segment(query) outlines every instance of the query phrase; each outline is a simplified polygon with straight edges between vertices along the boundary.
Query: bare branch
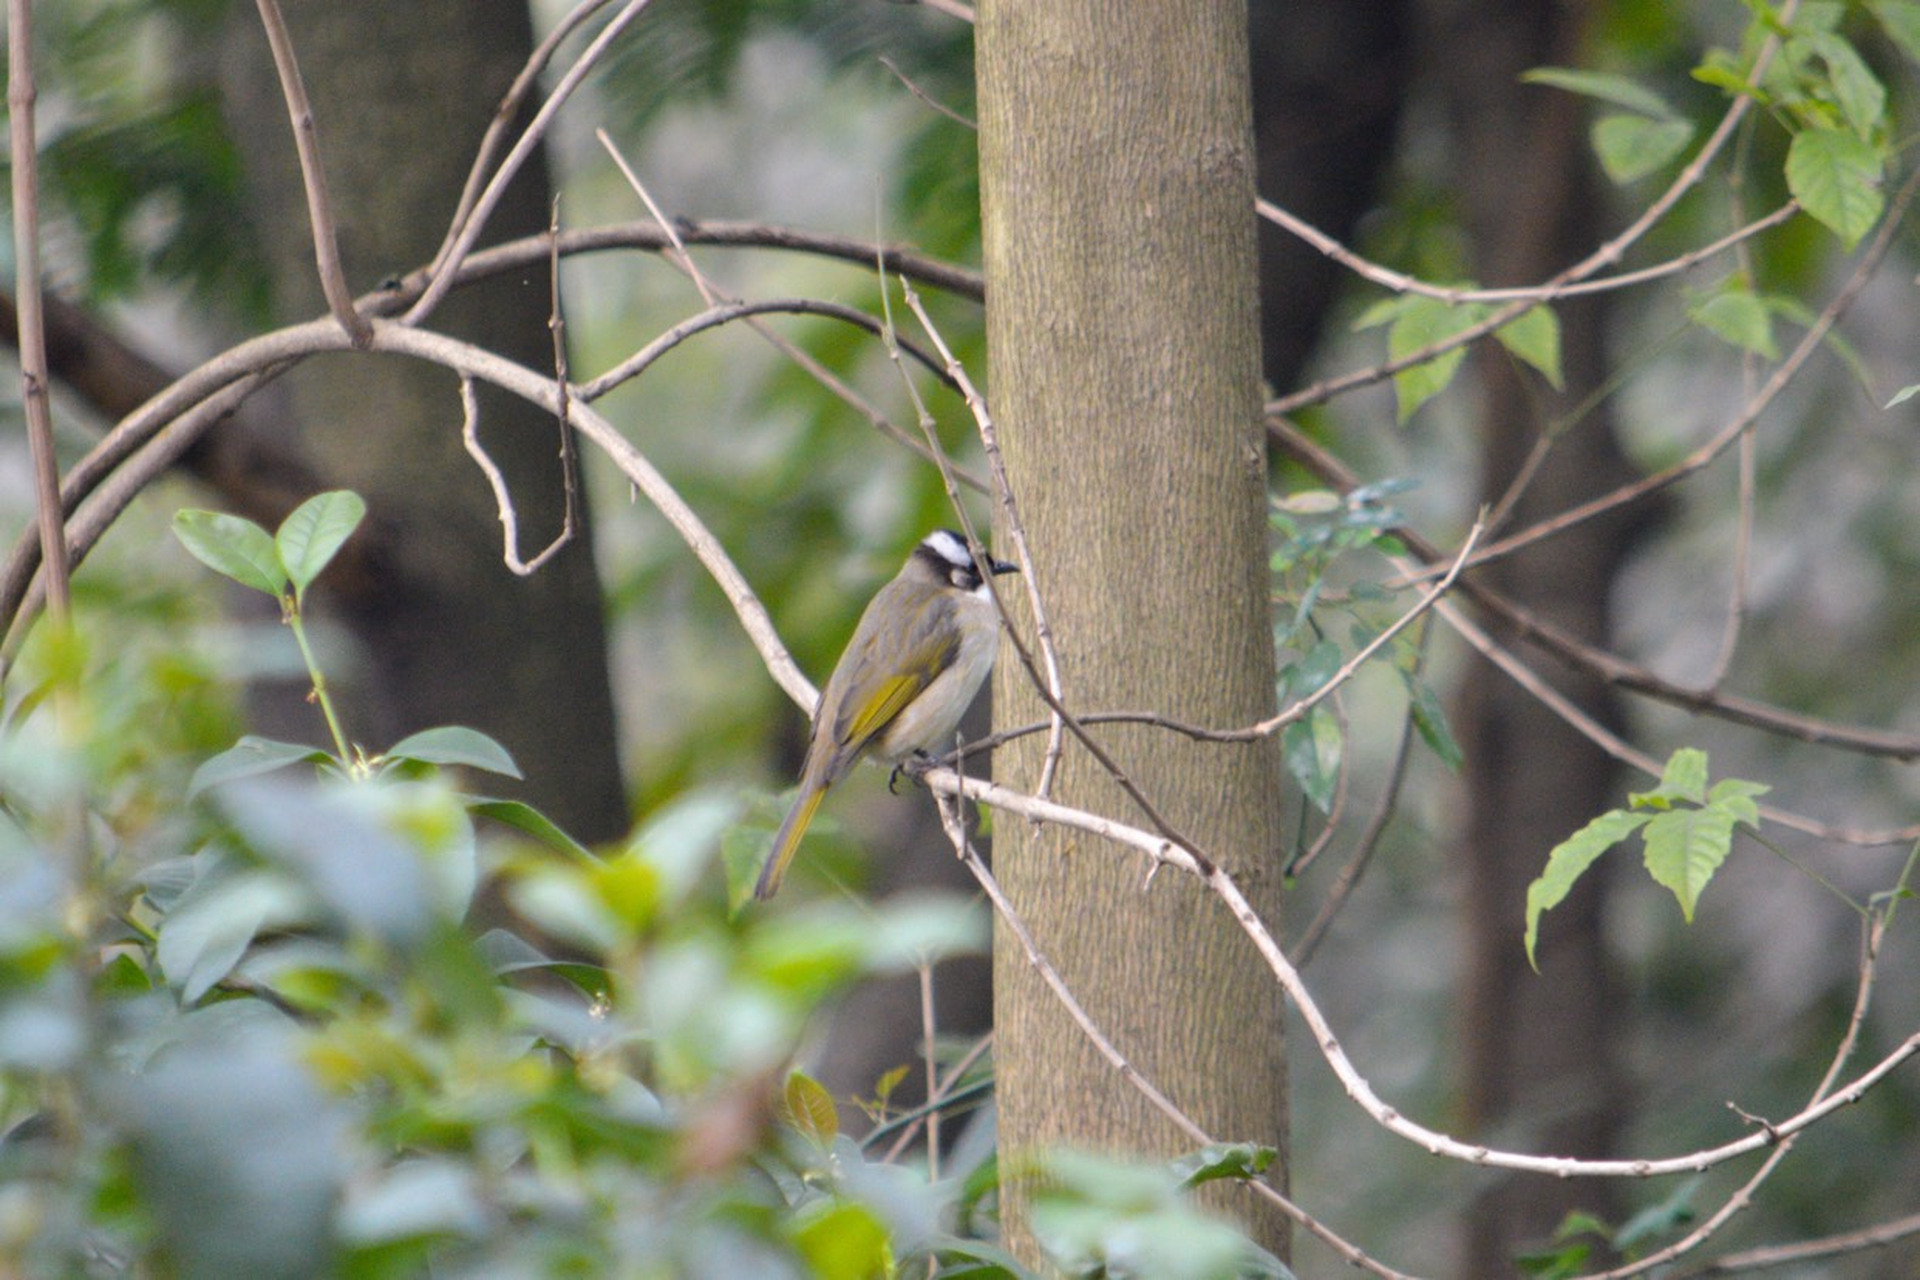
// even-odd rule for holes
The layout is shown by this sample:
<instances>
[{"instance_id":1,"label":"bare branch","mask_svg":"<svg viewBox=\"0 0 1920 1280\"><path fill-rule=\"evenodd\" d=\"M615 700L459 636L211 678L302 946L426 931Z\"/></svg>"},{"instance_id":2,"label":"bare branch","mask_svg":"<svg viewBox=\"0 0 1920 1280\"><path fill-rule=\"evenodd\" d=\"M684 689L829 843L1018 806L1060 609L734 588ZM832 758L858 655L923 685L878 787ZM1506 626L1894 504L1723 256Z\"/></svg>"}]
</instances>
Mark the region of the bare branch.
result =
<instances>
[{"instance_id":1,"label":"bare branch","mask_svg":"<svg viewBox=\"0 0 1920 1280\"><path fill-rule=\"evenodd\" d=\"M355 348L364 348L370 333L368 321L357 309L341 263L322 158L319 153L316 127L289 35L276 0L256 0L291 119L307 202L319 279L331 313L353 340Z\"/></svg>"},{"instance_id":2,"label":"bare branch","mask_svg":"<svg viewBox=\"0 0 1920 1280\"><path fill-rule=\"evenodd\" d=\"M69 566L63 526L58 465L54 448L39 249L38 158L35 110L37 94L32 59L34 45L31 0L8 0L9 83L8 90L14 252L23 404L32 463L39 548L46 571L42 579L53 618L64 627L70 619Z\"/></svg>"}]
</instances>

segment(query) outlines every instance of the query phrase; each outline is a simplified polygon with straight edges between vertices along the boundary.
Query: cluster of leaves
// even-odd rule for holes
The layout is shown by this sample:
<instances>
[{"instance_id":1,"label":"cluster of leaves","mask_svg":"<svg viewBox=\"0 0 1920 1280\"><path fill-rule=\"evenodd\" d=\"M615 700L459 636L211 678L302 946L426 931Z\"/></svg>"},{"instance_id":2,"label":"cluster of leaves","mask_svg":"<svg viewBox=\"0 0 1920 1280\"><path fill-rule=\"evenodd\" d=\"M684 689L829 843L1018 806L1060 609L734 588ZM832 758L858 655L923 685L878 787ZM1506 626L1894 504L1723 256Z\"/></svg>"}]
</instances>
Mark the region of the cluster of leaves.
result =
<instances>
[{"instance_id":1,"label":"cluster of leaves","mask_svg":"<svg viewBox=\"0 0 1920 1280\"><path fill-rule=\"evenodd\" d=\"M839 1130L835 1105L819 1085L786 1069L816 1008L859 977L911 968L981 943L975 910L951 901L787 904L779 913L729 910L719 849L739 831L734 799L696 792L655 815L624 846L596 856L526 805L468 792L455 777L518 773L504 749L468 729L427 730L377 754L247 739L175 782L171 805L114 806L130 794L72 730L102 724L84 661L48 662L46 696L24 700L0 744L0 1267L9 1274L350 1275L515 1273L860 1278L901 1274L1017 1278L1028 1273L991 1243L996 1167L987 1126L949 1156L945 1179L877 1159ZM1272 1152L1220 1147L1170 1169L1131 1169L1061 1156L1035 1224L1057 1259L1076 1274L1283 1278L1285 1270L1189 1203L1183 1188L1218 1177L1257 1177ZM353 494L320 494L273 534L231 517L182 512L175 527L198 558L277 598L296 624L310 583L354 530L361 508ZM514 929L470 924L483 885L511 910Z\"/></svg>"},{"instance_id":2,"label":"cluster of leaves","mask_svg":"<svg viewBox=\"0 0 1920 1280\"><path fill-rule=\"evenodd\" d=\"M87 295L105 299L157 283L182 285L256 317L264 311L267 284L259 247L239 212L243 181L238 156L224 125L208 62L183 55L187 49L218 47L227 6L207 0L75 0L48 9L41 34L39 78L53 95L42 112L42 174L55 216L66 223L85 252L69 266Z\"/></svg>"},{"instance_id":3,"label":"cluster of leaves","mask_svg":"<svg viewBox=\"0 0 1920 1280\"><path fill-rule=\"evenodd\" d=\"M1405 548L1390 531L1405 519L1389 500L1412 485L1410 480L1390 480L1339 494L1324 490L1305 490L1272 502L1268 519L1277 539L1270 561L1277 596L1292 607L1280 609L1274 635L1281 656L1280 691L1283 706L1317 694L1345 664L1349 650L1329 634L1343 620L1345 644L1354 652L1369 644L1392 620L1395 596L1367 573L1379 565L1378 557L1405 555ZM1345 753L1345 735L1339 715L1323 701L1283 730L1283 756L1288 770L1310 802L1323 813L1331 810ZM1380 653L1398 671L1408 692L1408 716L1424 741L1452 769L1462 762L1435 688L1422 676L1420 648L1403 634Z\"/></svg>"},{"instance_id":4,"label":"cluster of leaves","mask_svg":"<svg viewBox=\"0 0 1920 1280\"><path fill-rule=\"evenodd\" d=\"M1771 789L1763 784L1727 778L1709 787L1707 754L1693 747L1674 751L1656 788L1629 796L1628 807L1602 813L1552 850L1546 867L1527 892L1525 943L1530 962L1534 959L1540 916L1562 901L1589 867L1604 853L1638 833L1644 842L1646 867L1653 880L1673 893L1689 923L1701 894L1729 853L1737 827L1759 828L1759 813L1755 798Z\"/></svg>"},{"instance_id":5,"label":"cluster of leaves","mask_svg":"<svg viewBox=\"0 0 1920 1280\"><path fill-rule=\"evenodd\" d=\"M1885 180L1897 146L1885 87L1846 29L1850 12L1861 8L1893 47L1920 63L1920 2L1879 0L1861 7L1820 0L1799 4L1788 23L1772 6L1750 0L1753 16L1740 51L1711 50L1692 75L1730 97L1751 99L1787 136L1784 180L1795 202L1850 250L1878 223L1886 208ZM1601 105L1589 135L1601 168L1614 183L1625 186L1668 170L1697 138L1699 127L1663 95L1627 75L1576 68L1542 67L1527 74L1527 81L1589 98ZM1756 293L1744 273L1734 273L1719 285L1692 298L1688 318L1739 349L1771 359L1780 354L1771 331L1775 315L1806 325L1812 319L1802 304L1785 296ZM1408 294L1382 300L1362 312L1355 329L1386 327L1388 357L1398 363L1483 324L1497 312L1491 303ZM1492 333L1512 355L1536 369L1556 388L1560 385L1560 334L1550 306L1528 308ZM1464 358L1466 346L1455 346L1401 370L1393 377L1400 421L1449 387ZM1752 78L1768 41L1778 42L1757 81ZM1469 280L1456 286L1464 293L1476 287Z\"/></svg>"}]
</instances>

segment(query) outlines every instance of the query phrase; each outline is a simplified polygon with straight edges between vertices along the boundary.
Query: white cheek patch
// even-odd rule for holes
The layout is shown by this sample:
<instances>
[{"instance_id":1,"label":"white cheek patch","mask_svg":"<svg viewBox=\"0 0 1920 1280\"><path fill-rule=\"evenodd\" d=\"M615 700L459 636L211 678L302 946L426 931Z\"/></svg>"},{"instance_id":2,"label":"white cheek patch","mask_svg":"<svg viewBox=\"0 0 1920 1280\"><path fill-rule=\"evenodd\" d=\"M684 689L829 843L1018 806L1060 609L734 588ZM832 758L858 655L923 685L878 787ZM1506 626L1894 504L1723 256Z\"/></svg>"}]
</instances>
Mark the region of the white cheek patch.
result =
<instances>
[{"instance_id":1,"label":"white cheek patch","mask_svg":"<svg viewBox=\"0 0 1920 1280\"><path fill-rule=\"evenodd\" d=\"M930 547L950 565L956 568L968 567L972 565L972 557L967 547L949 531L942 529L931 534L924 540L924 544Z\"/></svg>"}]
</instances>

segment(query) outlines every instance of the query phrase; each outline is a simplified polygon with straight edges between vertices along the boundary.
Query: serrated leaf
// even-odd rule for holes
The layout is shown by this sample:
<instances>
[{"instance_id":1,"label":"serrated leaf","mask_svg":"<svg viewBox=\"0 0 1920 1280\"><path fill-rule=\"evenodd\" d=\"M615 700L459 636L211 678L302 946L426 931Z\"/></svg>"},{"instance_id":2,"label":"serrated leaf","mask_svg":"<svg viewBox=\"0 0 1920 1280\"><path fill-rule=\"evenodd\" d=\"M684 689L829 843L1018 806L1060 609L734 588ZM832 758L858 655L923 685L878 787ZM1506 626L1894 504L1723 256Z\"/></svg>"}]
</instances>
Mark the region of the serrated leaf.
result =
<instances>
[{"instance_id":1,"label":"serrated leaf","mask_svg":"<svg viewBox=\"0 0 1920 1280\"><path fill-rule=\"evenodd\" d=\"M1389 358L1396 362L1438 345L1478 323L1484 316L1484 308L1474 304L1453 305L1425 296L1406 299L1388 332ZM1398 407L1398 421L1405 423L1422 404L1447 389L1464 359L1467 347L1460 344L1394 375Z\"/></svg>"},{"instance_id":2,"label":"serrated leaf","mask_svg":"<svg viewBox=\"0 0 1920 1280\"><path fill-rule=\"evenodd\" d=\"M1771 312L1763 300L1744 287L1732 284L1711 295L1691 301L1687 309L1690 318L1731 345L1770 360L1778 358L1778 348L1774 338Z\"/></svg>"},{"instance_id":3,"label":"serrated leaf","mask_svg":"<svg viewBox=\"0 0 1920 1280\"><path fill-rule=\"evenodd\" d=\"M1645 832L1645 863L1654 880L1674 893L1687 921L1691 922L1698 898L1729 852L1735 820L1731 814L1720 808L1687 808L1660 814L1648 821Z\"/></svg>"},{"instance_id":4,"label":"serrated leaf","mask_svg":"<svg viewBox=\"0 0 1920 1280\"><path fill-rule=\"evenodd\" d=\"M783 1095L783 1107L789 1122L799 1132L823 1148L830 1147L839 1131L837 1109L828 1090L817 1081L801 1072L789 1073Z\"/></svg>"},{"instance_id":5,"label":"serrated leaf","mask_svg":"<svg viewBox=\"0 0 1920 1280\"><path fill-rule=\"evenodd\" d=\"M1852 44L1841 36L1827 32L1816 32L1798 38L1793 42L1816 55L1826 66L1833 99L1853 132L1861 138L1870 140L1885 121L1886 90Z\"/></svg>"},{"instance_id":6,"label":"serrated leaf","mask_svg":"<svg viewBox=\"0 0 1920 1280\"><path fill-rule=\"evenodd\" d=\"M292 583L297 603L303 601L305 590L333 558L341 546L360 524L366 514L366 504L358 494L347 490L335 490L314 495L297 507L282 523L275 538L279 559Z\"/></svg>"},{"instance_id":7,"label":"serrated leaf","mask_svg":"<svg viewBox=\"0 0 1920 1280\"><path fill-rule=\"evenodd\" d=\"M461 726L440 726L412 734L390 747L385 754L386 758L409 760L433 765L471 767L516 779L523 776L507 750L486 734Z\"/></svg>"},{"instance_id":8,"label":"serrated leaf","mask_svg":"<svg viewBox=\"0 0 1920 1280\"><path fill-rule=\"evenodd\" d=\"M245 735L231 748L205 761L196 769L188 786L187 799L191 800L209 788L220 784L275 771L303 761L319 763L331 759L327 753L310 745L277 741L253 735Z\"/></svg>"},{"instance_id":9,"label":"serrated leaf","mask_svg":"<svg viewBox=\"0 0 1920 1280\"><path fill-rule=\"evenodd\" d=\"M1529 310L1495 331L1495 337L1513 354L1540 372L1556 390L1563 386L1561 359L1561 333L1557 314L1548 306L1538 306Z\"/></svg>"},{"instance_id":10,"label":"serrated leaf","mask_svg":"<svg viewBox=\"0 0 1920 1280\"><path fill-rule=\"evenodd\" d=\"M1655 173L1669 165L1692 141L1695 131L1691 122L1677 119L1654 119L1637 115L1611 114L1596 120L1590 132L1591 143L1605 173L1612 183L1623 186Z\"/></svg>"},{"instance_id":11,"label":"serrated leaf","mask_svg":"<svg viewBox=\"0 0 1920 1280\"><path fill-rule=\"evenodd\" d=\"M1536 950L1539 917L1560 903L1595 860L1650 821L1647 815L1617 809L1601 814L1558 845L1550 852L1546 868L1528 887L1526 901L1525 948L1529 963L1537 969Z\"/></svg>"},{"instance_id":12,"label":"serrated leaf","mask_svg":"<svg viewBox=\"0 0 1920 1280\"><path fill-rule=\"evenodd\" d=\"M1675 800L1686 801L1696 805L1705 803L1707 796L1708 760L1706 753L1696 748L1681 748L1673 752L1664 768L1660 782L1651 791L1629 794L1629 805L1636 809L1670 809Z\"/></svg>"},{"instance_id":13,"label":"serrated leaf","mask_svg":"<svg viewBox=\"0 0 1920 1280\"><path fill-rule=\"evenodd\" d=\"M1310 802L1324 814L1330 811L1337 786L1343 751L1343 740L1338 721L1324 707L1316 706L1302 719L1287 726L1283 733L1283 756L1290 775L1299 783Z\"/></svg>"},{"instance_id":14,"label":"serrated leaf","mask_svg":"<svg viewBox=\"0 0 1920 1280\"><path fill-rule=\"evenodd\" d=\"M1799 132L1790 146L1785 171L1790 191L1810 215L1835 232L1850 250L1878 220L1886 203L1882 189L1883 163L1879 150L1849 131L1815 127Z\"/></svg>"},{"instance_id":15,"label":"serrated leaf","mask_svg":"<svg viewBox=\"0 0 1920 1280\"><path fill-rule=\"evenodd\" d=\"M1522 82L1550 86L1580 95L1609 102L1646 116L1671 119L1676 114L1669 104L1653 91L1626 77L1608 73L1561 67L1539 67L1523 72L1520 77Z\"/></svg>"},{"instance_id":16,"label":"serrated leaf","mask_svg":"<svg viewBox=\"0 0 1920 1280\"><path fill-rule=\"evenodd\" d=\"M277 598L284 594L289 583L273 539L261 526L247 519L225 513L187 508L174 514L173 532L186 549L204 564L236 582Z\"/></svg>"},{"instance_id":17,"label":"serrated leaf","mask_svg":"<svg viewBox=\"0 0 1920 1280\"><path fill-rule=\"evenodd\" d=\"M1736 822L1758 830L1760 815L1753 798L1772 790L1767 785L1739 779L1723 779L1708 792L1707 805L1725 812Z\"/></svg>"}]
</instances>

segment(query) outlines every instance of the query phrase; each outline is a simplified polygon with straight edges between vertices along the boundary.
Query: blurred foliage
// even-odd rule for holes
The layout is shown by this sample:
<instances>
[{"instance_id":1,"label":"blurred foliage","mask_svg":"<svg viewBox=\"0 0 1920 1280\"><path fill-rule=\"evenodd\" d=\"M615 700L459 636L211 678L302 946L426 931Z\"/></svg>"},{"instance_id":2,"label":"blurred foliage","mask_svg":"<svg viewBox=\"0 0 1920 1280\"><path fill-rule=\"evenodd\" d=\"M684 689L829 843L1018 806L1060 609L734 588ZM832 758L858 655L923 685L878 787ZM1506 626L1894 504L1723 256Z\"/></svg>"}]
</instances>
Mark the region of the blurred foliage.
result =
<instances>
[{"instance_id":1,"label":"blurred foliage","mask_svg":"<svg viewBox=\"0 0 1920 1280\"><path fill-rule=\"evenodd\" d=\"M917 1165L890 1163L840 1133L833 1099L787 1066L818 1009L854 981L979 948L985 935L978 905L911 896L872 906L836 901L736 914L719 851L741 818L737 800L697 790L659 811L619 848L591 854L524 805L469 793L465 780L515 769L495 743L464 729L429 730L376 755L344 756L250 738L184 772L205 747L196 704L217 700L213 673L161 655L159 630L138 625L139 644L103 662L47 629L9 685L19 691L0 739L0 1272L37 1275L362 1276L517 1274L820 1277L1028 1275L994 1244L992 1130L977 1124L936 1181ZM1209 1278L1287 1274L1184 1198L1181 1187L1259 1174L1273 1153L1210 1147L1177 1167L1137 1170L1061 1156L1054 1256L1071 1274ZM184 512L175 525L196 557L297 607L299 595L358 522L351 495L322 494L273 535L236 519ZM484 881L514 907L513 927L486 927L466 918ZM73 635L110 634L114 627L85 609ZM106 749L132 739L144 754Z\"/></svg>"},{"instance_id":2,"label":"blurred foliage","mask_svg":"<svg viewBox=\"0 0 1920 1280\"><path fill-rule=\"evenodd\" d=\"M159 286L179 287L247 322L264 319L267 279L257 246L240 211L242 173L212 84L214 55L227 5L222 0L70 0L38 11L36 59L45 232L55 251L47 258L60 283L90 301L107 301Z\"/></svg>"}]
</instances>

